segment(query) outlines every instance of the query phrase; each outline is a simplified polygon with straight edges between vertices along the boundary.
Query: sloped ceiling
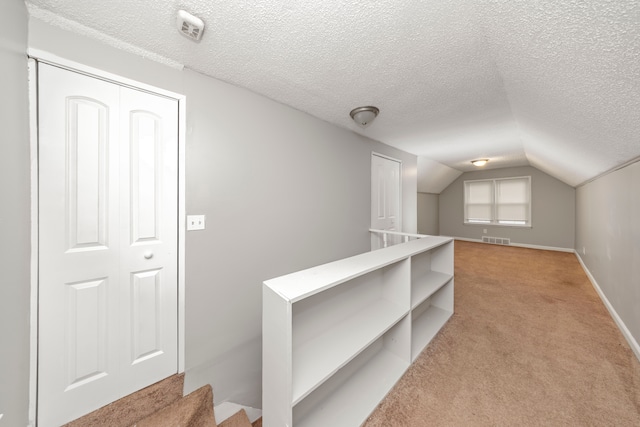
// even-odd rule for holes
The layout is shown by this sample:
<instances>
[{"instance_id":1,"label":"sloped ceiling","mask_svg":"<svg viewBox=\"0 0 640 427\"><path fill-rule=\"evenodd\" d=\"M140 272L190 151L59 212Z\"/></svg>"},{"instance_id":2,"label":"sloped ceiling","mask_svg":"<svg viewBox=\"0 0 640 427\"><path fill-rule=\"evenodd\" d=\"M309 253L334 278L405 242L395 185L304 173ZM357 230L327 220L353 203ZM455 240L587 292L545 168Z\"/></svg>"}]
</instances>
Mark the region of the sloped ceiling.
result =
<instances>
[{"instance_id":1,"label":"sloped ceiling","mask_svg":"<svg viewBox=\"0 0 640 427\"><path fill-rule=\"evenodd\" d=\"M571 185L577 185L640 155L640 1L634 0L328 0L321 1L265 0L241 1L215 0L125 0L27 0L31 16L89 35L101 34L111 43L168 64L178 64L256 92L340 126L420 156L423 179L440 181L429 183L429 188L440 188L461 172L474 169L469 160L491 158L487 168L531 165ZM195 44L179 34L175 27L176 12L182 8L206 21L203 40ZM376 105L382 112L366 130L351 122L348 111L361 105Z\"/></svg>"}]
</instances>

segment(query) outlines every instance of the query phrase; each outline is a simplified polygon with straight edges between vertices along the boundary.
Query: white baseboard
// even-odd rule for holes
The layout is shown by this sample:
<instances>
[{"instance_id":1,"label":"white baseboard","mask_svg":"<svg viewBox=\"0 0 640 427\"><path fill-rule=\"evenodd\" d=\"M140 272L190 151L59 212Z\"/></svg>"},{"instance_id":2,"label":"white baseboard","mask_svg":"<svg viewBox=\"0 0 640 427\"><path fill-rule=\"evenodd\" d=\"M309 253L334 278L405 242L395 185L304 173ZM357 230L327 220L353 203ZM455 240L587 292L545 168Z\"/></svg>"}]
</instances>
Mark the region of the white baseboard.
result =
<instances>
[{"instance_id":1,"label":"white baseboard","mask_svg":"<svg viewBox=\"0 0 640 427\"><path fill-rule=\"evenodd\" d=\"M511 246L542 250L547 250L563 252L571 253L575 253L575 250L572 248L563 248L537 245L518 243L511 242L509 245L503 245L506 246ZM456 240L459 240L480 243L492 244L484 242L480 239L475 239L459 237L452 237ZM503 246L502 244L497 246Z\"/></svg>"},{"instance_id":2,"label":"white baseboard","mask_svg":"<svg viewBox=\"0 0 640 427\"><path fill-rule=\"evenodd\" d=\"M602 290L577 251L574 251L578 260L590 281L613 319L639 361L640 361L640 346L626 326Z\"/></svg>"},{"instance_id":3,"label":"white baseboard","mask_svg":"<svg viewBox=\"0 0 640 427\"><path fill-rule=\"evenodd\" d=\"M224 402L214 407L215 418L218 425L238 412L242 409L245 410L250 421L252 423L256 420L262 416L262 410L230 402Z\"/></svg>"}]
</instances>

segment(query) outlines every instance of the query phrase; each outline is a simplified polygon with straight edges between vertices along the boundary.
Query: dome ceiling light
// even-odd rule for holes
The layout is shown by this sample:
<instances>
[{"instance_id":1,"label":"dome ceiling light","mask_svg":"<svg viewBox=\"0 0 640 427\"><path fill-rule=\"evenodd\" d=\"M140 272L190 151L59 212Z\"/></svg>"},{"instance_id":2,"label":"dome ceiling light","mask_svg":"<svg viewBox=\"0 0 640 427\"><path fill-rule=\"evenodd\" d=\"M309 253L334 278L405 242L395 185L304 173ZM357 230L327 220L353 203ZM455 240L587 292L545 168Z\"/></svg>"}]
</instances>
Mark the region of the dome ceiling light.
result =
<instances>
[{"instance_id":1,"label":"dome ceiling light","mask_svg":"<svg viewBox=\"0 0 640 427\"><path fill-rule=\"evenodd\" d=\"M372 106L364 106L353 109L350 113L351 118L360 126L364 128L368 126L377 116L379 113L379 108Z\"/></svg>"},{"instance_id":2,"label":"dome ceiling light","mask_svg":"<svg viewBox=\"0 0 640 427\"><path fill-rule=\"evenodd\" d=\"M478 159L471 161L472 164L478 167L481 167L487 164L489 160L490 159Z\"/></svg>"}]
</instances>

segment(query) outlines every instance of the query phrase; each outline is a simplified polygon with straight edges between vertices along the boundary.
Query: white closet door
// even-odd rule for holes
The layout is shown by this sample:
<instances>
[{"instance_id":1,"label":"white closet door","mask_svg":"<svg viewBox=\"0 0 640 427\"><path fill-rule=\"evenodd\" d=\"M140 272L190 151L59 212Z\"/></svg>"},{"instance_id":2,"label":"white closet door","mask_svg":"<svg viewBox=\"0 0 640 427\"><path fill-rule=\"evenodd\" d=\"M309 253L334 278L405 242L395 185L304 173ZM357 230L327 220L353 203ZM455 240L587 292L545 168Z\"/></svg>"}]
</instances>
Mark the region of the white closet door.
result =
<instances>
[{"instance_id":1,"label":"white closet door","mask_svg":"<svg viewBox=\"0 0 640 427\"><path fill-rule=\"evenodd\" d=\"M372 156L371 195L371 228L376 229L392 231L402 231L401 220L401 207L400 203L401 191L401 162L373 154ZM401 240L396 236L389 236L389 244Z\"/></svg>"},{"instance_id":2,"label":"white closet door","mask_svg":"<svg viewBox=\"0 0 640 427\"><path fill-rule=\"evenodd\" d=\"M144 387L177 372L177 208L178 105L177 101L122 87L120 102L120 142L129 149L120 151L121 170L120 175L120 316L121 367L127 394Z\"/></svg>"},{"instance_id":3,"label":"white closet door","mask_svg":"<svg viewBox=\"0 0 640 427\"><path fill-rule=\"evenodd\" d=\"M39 287L38 420L41 427L59 425L68 422L177 371L177 238L177 102L44 64L39 64ZM138 95L146 100L146 106L136 106L133 101ZM173 118L169 118L166 102L175 104Z\"/></svg>"}]
</instances>

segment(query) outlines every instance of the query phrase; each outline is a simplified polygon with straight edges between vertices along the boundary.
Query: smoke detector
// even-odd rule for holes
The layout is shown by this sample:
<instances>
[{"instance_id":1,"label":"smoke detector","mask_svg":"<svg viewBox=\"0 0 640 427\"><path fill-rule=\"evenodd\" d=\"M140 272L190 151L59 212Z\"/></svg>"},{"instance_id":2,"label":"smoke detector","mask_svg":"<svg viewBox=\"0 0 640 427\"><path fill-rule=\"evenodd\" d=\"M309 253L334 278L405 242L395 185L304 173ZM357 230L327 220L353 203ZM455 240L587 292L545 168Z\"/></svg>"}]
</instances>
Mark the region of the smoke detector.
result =
<instances>
[{"instance_id":1,"label":"smoke detector","mask_svg":"<svg viewBox=\"0 0 640 427\"><path fill-rule=\"evenodd\" d=\"M177 27L181 34L190 39L195 41L199 41L201 39L204 28L204 22L199 18L183 10L179 10L177 16L177 22L176 20Z\"/></svg>"}]
</instances>

